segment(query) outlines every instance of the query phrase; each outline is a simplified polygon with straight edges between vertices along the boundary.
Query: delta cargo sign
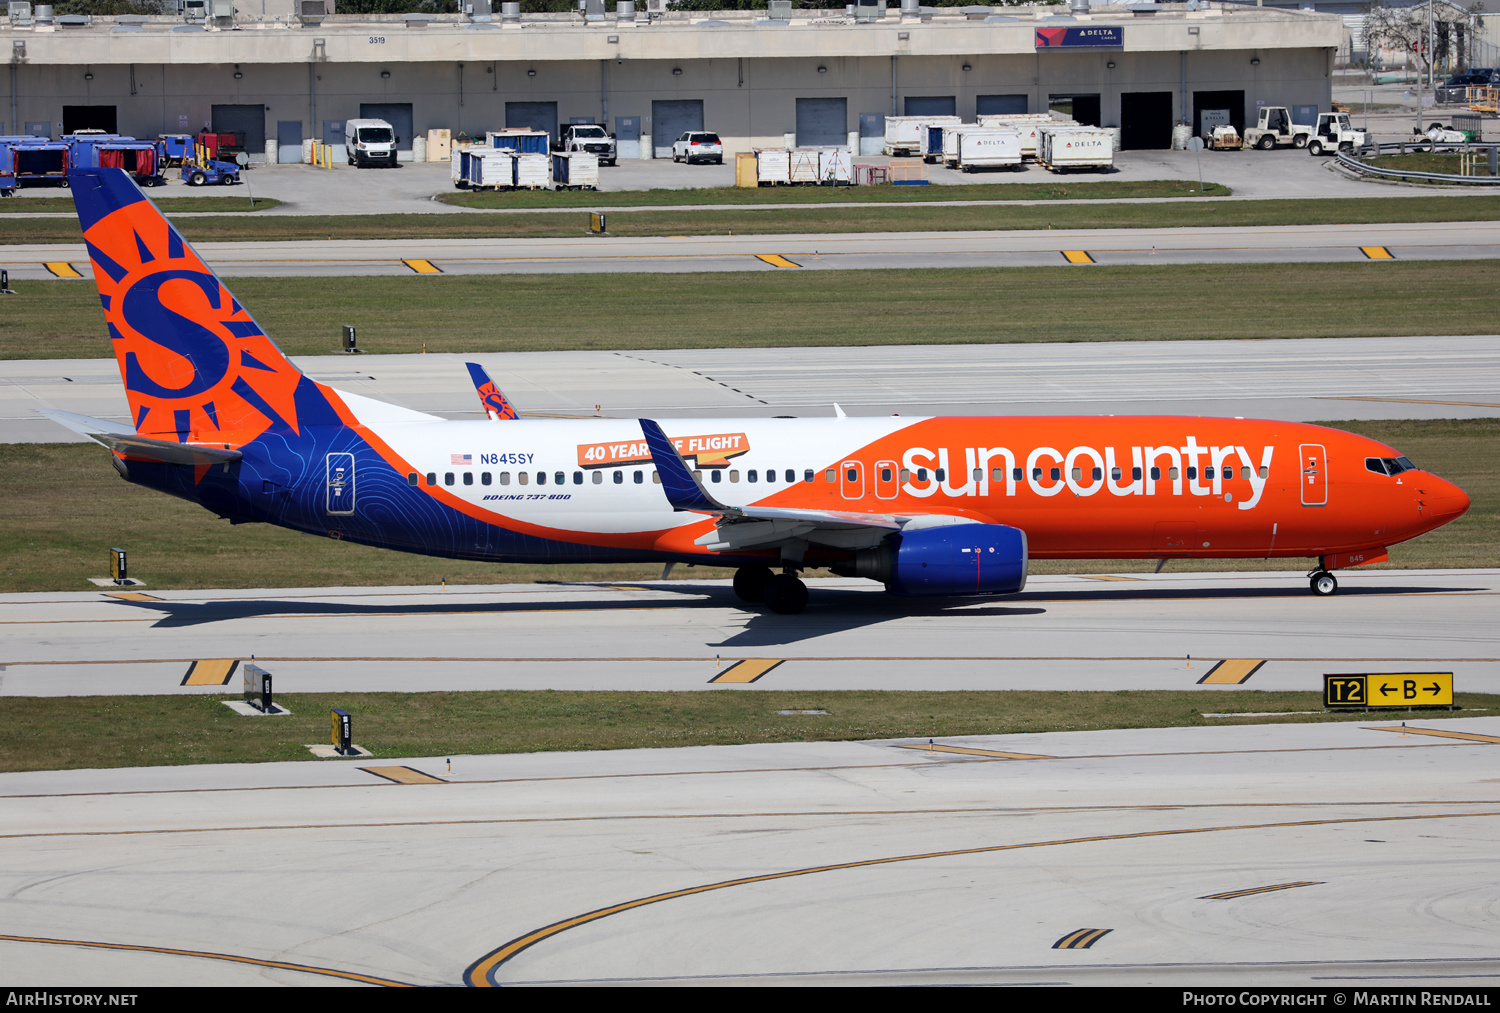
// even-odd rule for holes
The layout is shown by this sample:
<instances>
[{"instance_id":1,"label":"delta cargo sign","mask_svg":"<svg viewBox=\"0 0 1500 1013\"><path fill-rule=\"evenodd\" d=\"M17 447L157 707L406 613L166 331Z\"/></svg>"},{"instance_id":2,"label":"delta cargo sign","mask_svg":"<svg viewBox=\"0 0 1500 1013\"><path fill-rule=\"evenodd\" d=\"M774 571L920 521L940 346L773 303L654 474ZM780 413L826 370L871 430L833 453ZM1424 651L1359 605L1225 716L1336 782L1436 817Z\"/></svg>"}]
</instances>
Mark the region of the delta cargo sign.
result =
<instances>
[{"instance_id":1,"label":"delta cargo sign","mask_svg":"<svg viewBox=\"0 0 1500 1013\"><path fill-rule=\"evenodd\" d=\"M1036 28L1035 33L1035 48L1123 47L1123 26L1089 26L1076 27Z\"/></svg>"}]
</instances>

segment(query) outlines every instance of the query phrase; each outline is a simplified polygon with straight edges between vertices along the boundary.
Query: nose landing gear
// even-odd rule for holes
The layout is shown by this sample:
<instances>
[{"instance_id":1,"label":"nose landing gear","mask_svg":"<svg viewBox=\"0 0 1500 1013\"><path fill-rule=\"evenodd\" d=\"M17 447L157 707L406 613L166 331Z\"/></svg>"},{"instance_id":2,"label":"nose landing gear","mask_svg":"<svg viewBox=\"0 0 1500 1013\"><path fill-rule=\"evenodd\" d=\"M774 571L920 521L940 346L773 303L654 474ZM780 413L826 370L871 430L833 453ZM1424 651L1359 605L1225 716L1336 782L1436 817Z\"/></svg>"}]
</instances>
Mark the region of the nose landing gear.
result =
<instances>
[{"instance_id":1,"label":"nose landing gear","mask_svg":"<svg viewBox=\"0 0 1500 1013\"><path fill-rule=\"evenodd\" d=\"M1333 574L1325 570L1319 569L1310 574L1310 589L1316 596L1330 596L1336 593L1338 586L1337 580Z\"/></svg>"}]
</instances>

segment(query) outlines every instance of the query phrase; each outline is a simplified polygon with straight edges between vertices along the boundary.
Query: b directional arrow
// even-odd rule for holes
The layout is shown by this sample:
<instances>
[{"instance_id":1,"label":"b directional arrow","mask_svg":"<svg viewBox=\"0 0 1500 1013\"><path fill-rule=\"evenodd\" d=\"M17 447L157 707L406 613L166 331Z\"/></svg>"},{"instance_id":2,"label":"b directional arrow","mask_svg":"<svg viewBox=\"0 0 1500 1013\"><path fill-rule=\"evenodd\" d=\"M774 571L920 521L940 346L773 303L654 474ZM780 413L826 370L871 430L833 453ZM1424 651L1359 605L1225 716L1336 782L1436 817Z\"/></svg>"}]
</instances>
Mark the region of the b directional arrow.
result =
<instances>
[{"instance_id":1,"label":"b directional arrow","mask_svg":"<svg viewBox=\"0 0 1500 1013\"><path fill-rule=\"evenodd\" d=\"M1441 686L1436 682L1430 686L1424 689L1431 694L1436 695L1441 692Z\"/></svg>"},{"instance_id":2,"label":"b directional arrow","mask_svg":"<svg viewBox=\"0 0 1500 1013\"><path fill-rule=\"evenodd\" d=\"M1380 693L1384 696L1396 691L1391 685L1382 683L1380 687Z\"/></svg>"}]
</instances>

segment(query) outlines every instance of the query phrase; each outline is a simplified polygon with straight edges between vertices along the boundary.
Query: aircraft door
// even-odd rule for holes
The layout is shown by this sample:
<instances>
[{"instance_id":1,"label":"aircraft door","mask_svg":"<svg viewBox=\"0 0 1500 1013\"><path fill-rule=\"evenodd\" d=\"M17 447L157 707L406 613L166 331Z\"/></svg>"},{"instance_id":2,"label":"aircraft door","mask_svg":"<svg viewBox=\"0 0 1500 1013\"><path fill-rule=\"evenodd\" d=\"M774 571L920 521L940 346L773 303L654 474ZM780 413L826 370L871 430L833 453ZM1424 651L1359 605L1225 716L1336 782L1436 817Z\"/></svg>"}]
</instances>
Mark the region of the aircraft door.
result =
<instances>
[{"instance_id":1,"label":"aircraft door","mask_svg":"<svg viewBox=\"0 0 1500 1013\"><path fill-rule=\"evenodd\" d=\"M353 515L355 506L355 486L354 455L350 453L329 453L326 457L327 478L326 483L326 513L330 515Z\"/></svg>"},{"instance_id":2,"label":"aircraft door","mask_svg":"<svg viewBox=\"0 0 1500 1013\"><path fill-rule=\"evenodd\" d=\"M853 500L862 499L864 495L864 480L862 463L858 461L845 461L840 465L841 493L843 498Z\"/></svg>"},{"instance_id":3,"label":"aircraft door","mask_svg":"<svg viewBox=\"0 0 1500 1013\"><path fill-rule=\"evenodd\" d=\"M1323 506L1327 504L1327 472L1326 451L1324 445L1300 445L1301 489L1301 501L1304 506Z\"/></svg>"},{"instance_id":4,"label":"aircraft door","mask_svg":"<svg viewBox=\"0 0 1500 1013\"><path fill-rule=\"evenodd\" d=\"M895 499L899 492L899 466L897 462L889 460L875 462L875 486L876 496L881 499Z\"/></svg>"}]
</instances>

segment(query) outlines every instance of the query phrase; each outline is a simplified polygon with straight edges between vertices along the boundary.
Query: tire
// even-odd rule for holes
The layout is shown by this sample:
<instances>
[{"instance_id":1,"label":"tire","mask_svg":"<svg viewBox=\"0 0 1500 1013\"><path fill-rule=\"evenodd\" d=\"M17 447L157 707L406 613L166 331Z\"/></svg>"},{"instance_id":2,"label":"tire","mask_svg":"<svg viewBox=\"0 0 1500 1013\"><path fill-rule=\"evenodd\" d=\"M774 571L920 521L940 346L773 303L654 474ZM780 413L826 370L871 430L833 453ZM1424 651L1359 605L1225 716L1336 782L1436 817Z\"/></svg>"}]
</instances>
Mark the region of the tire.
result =
<instances>
[{"instance_id":1,"label":"tire","mask_svg":"<svg viewBox=\"0 0 1500 1013\"><path fill-rule=\"evenodd\" d=\"M1273 149L1275 145L1274 139L1267 134L1258 141L1257 146L1261 151L1269 151Z\"/></svg>"},{"instance_id":2,"label":"tire","mask_svg":"<svg viewBox=\"0 0 1500 1013\"><path fill-rule=\"evenodd\" d=\"M1293 142L1293 148L1298 149L1305 148L1308 143L1308 139L1307 135L1302 135L1294 135Z\"/></svg>"},{"instance_id":3,"label":"tire","mask_svg":"<svg viewBox=\"0 0 1500 1013\"><path fill-rule=\"evenodd\" d=\"M765 566L748 566L737 569L733 583L735 592L741 601L751 604L764 602L767 585L775 577L770 568Z\"/></svg>"},{"instance_id":4,"label":"tire","mask_svg":"<svg viewBox=\"0 0 1500 1013\"><path fill-rule=\"evenodd\" d=\"M220 178L219 185L224 186L232 185L237 182L237 179L231 175L226 174Z\"/></svg>"},{"instance_id":5,"label":"tire","mask_svg":"<svg viewBox=\"0 0 1500 1013\"><path fill-rule=\"evenodd\" d=\"M188 185L195 186L201 186L205 184L207 179L206 174L200 171L195 171L188 178Z\"/></svg>"},{"instance_id":6,"label":"tire","mask_svg":"<svg viewBox=\"0 0 1500 1013\"><path fill-rule=\"evenodd\" d=\"M1310 577L1310 589L1315 596L1325 597L1335 594L1338 588L1338 583L1336 578L1333 574L1326 571L1319 571Z\"/></svg>"},{"instance_id":7,"label":"tire","mask_svg":"<svg viewBox=\"0 0 1500 1013\"><path fill-rule=\"evenodd\" d=\"M1323 152L1323 146L1321 141L1317 140L1310 140L1307 146L1308 153L1312 156L1320 156Z\"/></svg>"},{"instance_id":8,"label":"tire","mask_svg":"<svg viewBox=\"0 0 1500 1013\"><path fill-rule=\"evenodd\" d=\"M764 603L774 612L786 615L802 613L808 603L808 592L804 583L794 575L785 573L773 576L766 586Z\"/></svg>"}]
</instances>

